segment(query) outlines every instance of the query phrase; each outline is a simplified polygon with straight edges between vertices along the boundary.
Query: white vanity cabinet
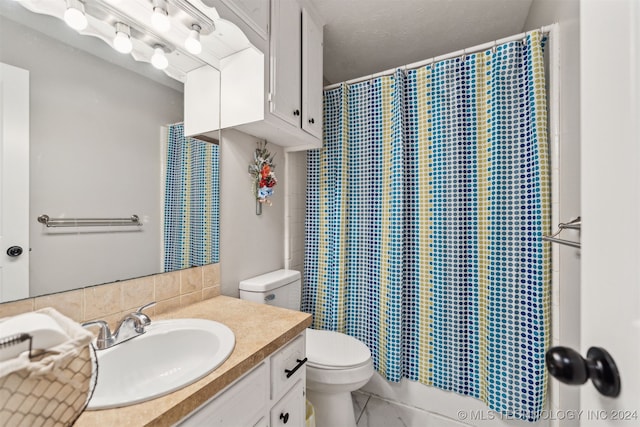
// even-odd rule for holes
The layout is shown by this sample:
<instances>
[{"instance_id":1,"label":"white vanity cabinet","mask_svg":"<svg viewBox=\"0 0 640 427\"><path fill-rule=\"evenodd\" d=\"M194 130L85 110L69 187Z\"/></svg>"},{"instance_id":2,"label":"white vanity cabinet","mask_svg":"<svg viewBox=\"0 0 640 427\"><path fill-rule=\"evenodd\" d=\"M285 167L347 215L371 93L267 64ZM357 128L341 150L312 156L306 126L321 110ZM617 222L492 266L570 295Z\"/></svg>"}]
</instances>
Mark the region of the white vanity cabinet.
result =
<instances>
[{"instance_id":1,"label":"white vanity cabinet","mask_svg":"<svg viewBox=\"0 0 640 427\"><path fill-rule=\"evenodd\" d=\"M262 361L258 365L194 411L179 423L179 427L201 427L205 426L236 427L287 427L291 426L303 427L305 423L305 384L306 378L305 363L305 339L304 332Z\"/></svg>"}]
</instances>

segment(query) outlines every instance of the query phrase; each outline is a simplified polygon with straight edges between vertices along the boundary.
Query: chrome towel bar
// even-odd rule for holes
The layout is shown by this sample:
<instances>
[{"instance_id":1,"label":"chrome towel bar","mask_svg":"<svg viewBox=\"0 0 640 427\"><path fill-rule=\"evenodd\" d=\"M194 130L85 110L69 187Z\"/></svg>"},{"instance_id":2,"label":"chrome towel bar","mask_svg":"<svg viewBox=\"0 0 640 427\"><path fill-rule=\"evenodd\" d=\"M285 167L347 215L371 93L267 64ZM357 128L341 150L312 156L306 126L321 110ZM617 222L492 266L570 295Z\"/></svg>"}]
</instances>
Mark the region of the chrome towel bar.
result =
<instances>
[{"instance_id":1,"label":"chrome towel bar","mask_svg":"<svg viewBox=\"0 0 640 427\"><path fill-rule=\"evenodd\" d=\"M556 232L550 236L542 236L542 240L565 245L576 248L581 248L581 243L562 239L556 238L556 236L566 229L581 230L581 217L578 217L566 223L560 223Z\"/></svg>"},{"instance_id":2,"label":"chrome towel bar","mask_svg":"<svg viewBox=\"0 0 640 427\"><path fill-rule=\"evenodd\" d=\"M97 226L141 226L143 225L139 217L135 214L128 218L50 218L48 215L44 214L37 218L38 222L43 224L47 227L74 227Z\"/></svg>"}]
</instances>

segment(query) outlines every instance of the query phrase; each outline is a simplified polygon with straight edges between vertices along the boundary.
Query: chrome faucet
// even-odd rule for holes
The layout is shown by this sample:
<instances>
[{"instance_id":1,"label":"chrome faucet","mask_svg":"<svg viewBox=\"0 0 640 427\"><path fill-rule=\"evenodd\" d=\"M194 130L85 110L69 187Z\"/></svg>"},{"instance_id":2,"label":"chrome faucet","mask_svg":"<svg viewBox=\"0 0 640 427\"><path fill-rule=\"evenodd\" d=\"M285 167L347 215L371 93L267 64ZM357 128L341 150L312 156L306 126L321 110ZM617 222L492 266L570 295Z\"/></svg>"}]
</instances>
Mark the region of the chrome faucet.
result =
<instances>
[{"instance_id":1,"label":"chrome faucet","mask_svg":"<svg viewBox=\"0 0 640 427\"><path fill-rule=\"evenodd\" d=\"M96 339L96 346L98 350L102 350L112 347L142 334L145 332L145 327L151 323L151 319L142 311L155 305L157 302L151 302L141 307L135 311L124 316L120 321L114 333L112 333L107 323L102 320L91 321L82 324L83 327L98 326L100 327L98 335Z\"/></svg>"}]
</instances>

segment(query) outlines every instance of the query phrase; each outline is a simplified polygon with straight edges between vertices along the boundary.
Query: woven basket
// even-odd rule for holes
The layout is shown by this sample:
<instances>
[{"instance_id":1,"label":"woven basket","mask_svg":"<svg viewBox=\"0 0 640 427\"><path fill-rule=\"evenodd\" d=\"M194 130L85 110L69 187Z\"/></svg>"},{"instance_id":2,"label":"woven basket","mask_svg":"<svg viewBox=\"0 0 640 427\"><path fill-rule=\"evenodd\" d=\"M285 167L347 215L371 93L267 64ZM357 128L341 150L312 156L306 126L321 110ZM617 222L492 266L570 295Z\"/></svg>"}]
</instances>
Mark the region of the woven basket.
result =
<instances>
[{"instance_id":1,"label":"woven basket","mask_svg":"<svg viewBox=\"0 0 640 427\"><path fill-rule=\"evenodd\" d=\"M20 363L21 368L0 377L0 426L6 427L23 426L71 426L85 409L97 379L92 348L85 338L76 337L65 343L47 350L40 356L30 358L29 352L23 353L12 362Z\"/></svg>"}]
</instances>

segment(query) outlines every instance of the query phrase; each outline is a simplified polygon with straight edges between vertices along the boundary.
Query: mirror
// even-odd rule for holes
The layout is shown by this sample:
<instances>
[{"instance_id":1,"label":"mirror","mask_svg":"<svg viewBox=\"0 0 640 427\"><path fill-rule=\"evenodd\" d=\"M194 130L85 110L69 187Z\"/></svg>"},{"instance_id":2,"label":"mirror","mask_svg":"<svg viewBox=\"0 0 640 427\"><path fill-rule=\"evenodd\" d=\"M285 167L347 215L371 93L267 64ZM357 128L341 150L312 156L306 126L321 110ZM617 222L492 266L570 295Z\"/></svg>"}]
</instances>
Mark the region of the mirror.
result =
<instances>
[{"instance_id":1,"label":"mirror","mask_svg":"<svg viewBox=\"0 0 640 427\"><path fill-rule=\"evenodd\" d=\"M10 176L10 182L29 179L29 199L28 225L29 239L29 297L148 275L164 271L164 196L168 126L183 121L183 86L146 63L139 63L129 56L120 54L100 40L80 35L55 18L30 13L11 2L2 2L0 6L0 62L29 71L29 172L19 171ZM54 218L126 218L137 214L143 226L106 226L47 228L36 220L42 213ZM2 253L11 243L3 241ZM12 224L1 224L4 229L12 228Z\"/></svg>"}]
</instances>

